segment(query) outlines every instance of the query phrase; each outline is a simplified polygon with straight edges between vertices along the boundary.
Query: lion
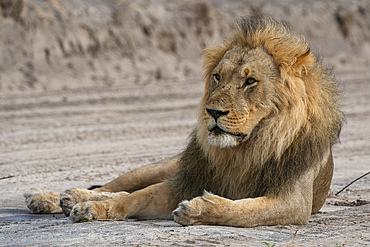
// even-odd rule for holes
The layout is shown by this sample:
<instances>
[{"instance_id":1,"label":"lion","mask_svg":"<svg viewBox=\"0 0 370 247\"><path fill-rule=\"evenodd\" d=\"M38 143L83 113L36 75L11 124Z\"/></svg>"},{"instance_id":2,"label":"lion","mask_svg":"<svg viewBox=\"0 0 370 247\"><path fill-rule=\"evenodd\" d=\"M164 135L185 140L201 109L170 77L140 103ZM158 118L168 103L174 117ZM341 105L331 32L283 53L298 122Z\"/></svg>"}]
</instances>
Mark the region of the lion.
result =
<instances>
[{"instance_id":1,"label":"lion","mask_svg":"<svg viewBox=\"0 0 370 247\"><path fill-rule=\"evenodd\" d=\"M128 218L161 219L172 219L182 225L208 224L241 227L251 227L267 225L307 224L311 215L318 212L329 194L333 170L332 146L338 142L344 117L339 104L339 91L331 74L312 53L303 36L295 33L287 25L266 16L258 16L250 18L241 18L237 23L236 30L219 45L203 50L205 90L199 106L197 124L190 137L189 143L182 153L166 161L139 168L123 175L99 188L92 189L71 189L59 194L41 189L32 189L25 193L27 206L35 213L52 213L63 212L73 222L79 222L106 219L124 220Z\"/></svg>"}]
</instances>

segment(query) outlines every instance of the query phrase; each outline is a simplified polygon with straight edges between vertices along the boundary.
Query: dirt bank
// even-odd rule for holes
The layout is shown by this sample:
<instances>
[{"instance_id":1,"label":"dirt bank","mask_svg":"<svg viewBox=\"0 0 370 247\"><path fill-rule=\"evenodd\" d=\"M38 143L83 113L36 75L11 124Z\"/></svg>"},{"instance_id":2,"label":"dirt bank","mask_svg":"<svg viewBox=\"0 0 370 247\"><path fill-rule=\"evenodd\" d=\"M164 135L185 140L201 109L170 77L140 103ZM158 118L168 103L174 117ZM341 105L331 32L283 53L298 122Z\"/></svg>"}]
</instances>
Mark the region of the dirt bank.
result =
<instances>
[{"instance_id":1,"label":"dirt bank","mask_svg":"<svg viewBox=\"0 0 370 247\"><path fill-rule=\"evenodd\" d=\"M227 33L233 29L238 16L261 14L267 14L288 23L296 30L305 35L313 51L322 55L327 63L336 66L339 71L345 70L352 71L354 67L365 68L370 67L370 17L370 3L366 1L252 1L220 1L168 1L164 0L154 1L81 1L1 0L0 5L0 73L0 92L35 91L78 88L94 86L103 87L143 83L166 79L184 79L201 78L201 61L199 57L200 51L205 47L219 43Z\"/></svg>"}]
</instances>

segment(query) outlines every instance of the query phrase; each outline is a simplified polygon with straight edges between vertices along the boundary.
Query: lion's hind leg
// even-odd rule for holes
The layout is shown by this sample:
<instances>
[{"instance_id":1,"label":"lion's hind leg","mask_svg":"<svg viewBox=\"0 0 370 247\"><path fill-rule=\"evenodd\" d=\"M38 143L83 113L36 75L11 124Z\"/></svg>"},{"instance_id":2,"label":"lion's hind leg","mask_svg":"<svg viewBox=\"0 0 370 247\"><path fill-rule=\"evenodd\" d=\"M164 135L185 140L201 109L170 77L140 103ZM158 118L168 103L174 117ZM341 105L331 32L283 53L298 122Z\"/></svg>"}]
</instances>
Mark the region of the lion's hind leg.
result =
<instances>
[{"instance_id":1,"label":"lion's hind leg","mask_svg":"<svg viewBox=\"0 0 370 247\"><path fill-rule=\"evenodd\" d=\"M67 216L69 216L71 210L74 205L81 202L92 201L100 201L114 198L118 196L130 194L126 192L120 192L116 193L110 192L101 192L92 190L82 189L73 189L67 190L62 193L57 192L53 192L43 189L38 189L32 188L24 193L25 201L27 206L33 213L40 214L52 214L63 213Z\"/></svg>"},{"instance_id":2,"label":"lion's hind leg","mask_svg":"<svg viewBox=\"0 0 370 247\"><path fill-rule=\"evenodd\" d=\"M93 190L83 189L69 189L62 193L61 194L60 199L60 203L62 210L65 215L65 216L69 216L72 209L74 205L81 202L96 201L101 201L109 199L113 199L119 196L127 195L130 193L124 192L119 192L115 193L113 192L101 192Z\"/></svg>"},{"instance_id":3,"label":"lion's hind leg","mask_svg":"<svg viewBox=\"0 0 370 247\"><path fill-rule=\"evenodd\" d=\"M49 191L44 189L36 189L32 188L24 193L24 195L27 207L34 213L41 214L51 214L62 213L62 209L60 206L60 193L54 192Z\"/></svg>"}]
</instances>

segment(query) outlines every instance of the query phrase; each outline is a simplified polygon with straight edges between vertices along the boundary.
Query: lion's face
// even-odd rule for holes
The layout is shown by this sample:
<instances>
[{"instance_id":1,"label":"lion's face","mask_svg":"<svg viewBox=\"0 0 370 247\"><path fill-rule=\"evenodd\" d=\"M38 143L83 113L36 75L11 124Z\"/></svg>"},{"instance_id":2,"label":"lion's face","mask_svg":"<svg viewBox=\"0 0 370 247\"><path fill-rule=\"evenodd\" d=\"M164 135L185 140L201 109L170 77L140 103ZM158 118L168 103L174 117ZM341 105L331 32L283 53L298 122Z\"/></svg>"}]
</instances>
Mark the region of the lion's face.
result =
<instances>
[{"instance_id":1,"label":"lion's face","mask_svg":"<svg viewBox=\"0 0 370 247\"><path fill-rule=\"evenodd\" d=\"M252 131L258 124L263 119L270 115L275 107L274 100L276 92L276 86L279 82L280 75L277 67L274 62L273 58L267 51L260 47L249 49L238 47L234 47L226 52L220 61L209 76L209 80L206 85L206 91L202 103L200 111L200 119L204 124L202 133L206 135L207 143L221 148L236 146L248 139Z\"/></svg>"}]
</instances>

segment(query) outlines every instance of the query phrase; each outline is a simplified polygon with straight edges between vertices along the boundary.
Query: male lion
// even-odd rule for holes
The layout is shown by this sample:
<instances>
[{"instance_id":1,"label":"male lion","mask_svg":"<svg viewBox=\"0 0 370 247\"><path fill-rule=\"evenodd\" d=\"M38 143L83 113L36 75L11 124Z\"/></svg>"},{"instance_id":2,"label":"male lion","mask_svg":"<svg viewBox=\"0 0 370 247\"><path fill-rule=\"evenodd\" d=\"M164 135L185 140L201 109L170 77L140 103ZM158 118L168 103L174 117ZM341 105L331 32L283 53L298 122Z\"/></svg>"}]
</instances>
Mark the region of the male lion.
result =
<instances>
[{"instance_id":1,"label":"male lion","mask_svg":"<svg viewBox=\"0 0 370 247\"><path fill-rule=\"evenodd\" d=\"M311 214L318 212L329 193L333 169L332 146L337 142L344 118L338 104L338 92L332 77L310 51L309 47L302 36L292 33L287 26L268 17L260 16L249 19L245 18L239 21L237 30L220 45L204 50L205 92L200 104L197 125L185 150L179 155L165 162L140 168L126 174L95 190L75 189L68 190L61 194L34 188L25 193L27 206L35 213L54 213L63 211L73 222L101 219L154 218L173 219L181 225L208 224L250 227L261 225L294 224L307 224Z\"/></svg>"}]
</instances>

